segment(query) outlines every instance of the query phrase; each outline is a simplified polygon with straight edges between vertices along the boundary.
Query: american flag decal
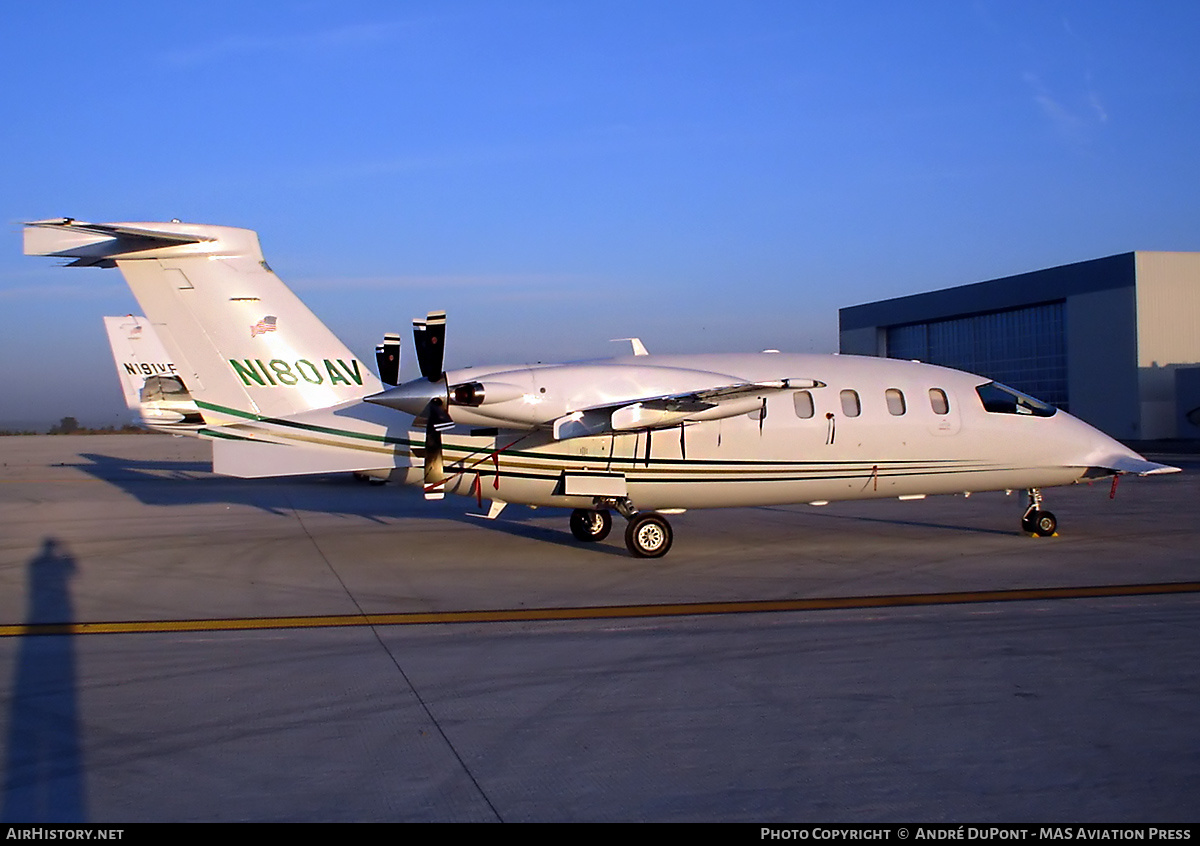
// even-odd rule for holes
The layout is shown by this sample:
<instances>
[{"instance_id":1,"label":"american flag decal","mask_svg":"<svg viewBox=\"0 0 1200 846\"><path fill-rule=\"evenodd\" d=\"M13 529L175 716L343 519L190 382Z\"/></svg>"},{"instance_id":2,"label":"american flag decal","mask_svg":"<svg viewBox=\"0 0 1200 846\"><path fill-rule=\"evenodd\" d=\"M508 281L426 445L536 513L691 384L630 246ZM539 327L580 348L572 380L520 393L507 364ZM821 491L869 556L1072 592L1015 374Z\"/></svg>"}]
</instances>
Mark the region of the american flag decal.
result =
<instances>
[{"instance_id":1,"label":"american flag decal","mask_svg":"<svg viewBox=\"0 0 1200 846\"><path fill-rule=\"evenodd\" d=\"M275 316L265 316L257 323L251 326L250 331L251 339L261 334L275 331L277 327L276 325L277 319Z\"/></svg>"}]
</instances>

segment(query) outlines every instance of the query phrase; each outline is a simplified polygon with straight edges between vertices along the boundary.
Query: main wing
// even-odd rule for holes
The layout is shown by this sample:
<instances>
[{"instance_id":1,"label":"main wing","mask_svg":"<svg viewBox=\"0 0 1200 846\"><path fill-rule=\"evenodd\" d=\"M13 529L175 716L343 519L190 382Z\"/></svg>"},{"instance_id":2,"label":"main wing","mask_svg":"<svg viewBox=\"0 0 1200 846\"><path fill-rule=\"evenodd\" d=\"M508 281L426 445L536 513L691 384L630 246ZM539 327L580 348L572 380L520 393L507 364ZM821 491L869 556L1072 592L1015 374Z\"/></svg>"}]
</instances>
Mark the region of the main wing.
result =
<instances>
[{"instance_id":1,"label":"main wing","mask_svg":"<svg viewBox=\"0 0 1200 846\"><path fill-rule=\"evenodd\" d=\"M790 378L781 380L737 383L671 395L648 397L605 404L577 410L557 418L551 424L555 440L613 432L659 429L703 421L723 419L762 410L765 415L765 401L769 395L789 390L810 389L824 387L824 383L815 380Z\"/></svg>"}]
</instances>

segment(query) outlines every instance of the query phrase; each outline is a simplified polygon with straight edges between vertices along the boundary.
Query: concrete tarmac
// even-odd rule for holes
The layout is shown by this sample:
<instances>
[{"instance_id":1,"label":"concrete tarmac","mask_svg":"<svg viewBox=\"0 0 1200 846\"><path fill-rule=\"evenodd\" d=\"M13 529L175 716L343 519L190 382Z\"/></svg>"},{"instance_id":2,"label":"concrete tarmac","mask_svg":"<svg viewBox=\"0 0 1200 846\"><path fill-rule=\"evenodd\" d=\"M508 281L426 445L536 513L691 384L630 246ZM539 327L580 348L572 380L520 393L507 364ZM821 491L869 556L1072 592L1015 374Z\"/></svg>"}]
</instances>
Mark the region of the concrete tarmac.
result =
<instances>
[{"instance_id":1,"label":"concrete tarmac","mask_svg":"<svg viewBox=\"0 0 1200 846\"><path fill-rule=\"evenodd\" d=\"M0 731L3 821L664 821L1195 822L1200 792L1200 593L882 608L637 618L0 637ZM1108 482L1046 491L1061 536L1035 540L1020 533L1021 494L692 512L672 518L676 546L658 562L630 558L618 531L600 545L577 544L563 512L510 506L495 523L468 517L469 499L426 504L415 490L363 485L344 477L249 481L212 476L206 443L160 436L0 437L0 624L224 619L754 600L1200 581L1200 460L1172 457L1183 475L1121 481L1114 500Z\"/></svg>"}]
</instances>

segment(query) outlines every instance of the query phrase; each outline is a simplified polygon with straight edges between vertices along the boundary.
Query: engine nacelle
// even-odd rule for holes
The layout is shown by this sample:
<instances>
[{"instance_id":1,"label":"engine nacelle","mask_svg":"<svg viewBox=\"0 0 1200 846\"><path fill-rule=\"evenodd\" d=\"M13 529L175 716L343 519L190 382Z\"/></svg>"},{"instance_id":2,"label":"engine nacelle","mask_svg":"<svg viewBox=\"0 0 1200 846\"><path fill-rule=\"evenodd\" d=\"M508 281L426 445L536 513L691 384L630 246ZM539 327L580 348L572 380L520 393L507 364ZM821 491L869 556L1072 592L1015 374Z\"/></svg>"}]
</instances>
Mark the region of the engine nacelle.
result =
<instances>
[{"instance_id":1,"label":"engine nacelle","mask_svg":"<svg viewBox=\"0 0 1200 846\"><path fill-rule=\"evenodd\" d=\"M477 407L490 403L505 402L520 398L524 392L518 386L500 382L481 383L476 381L453 385L449 390L451 405L470 407Z\"/></svg>"}]
</instances>

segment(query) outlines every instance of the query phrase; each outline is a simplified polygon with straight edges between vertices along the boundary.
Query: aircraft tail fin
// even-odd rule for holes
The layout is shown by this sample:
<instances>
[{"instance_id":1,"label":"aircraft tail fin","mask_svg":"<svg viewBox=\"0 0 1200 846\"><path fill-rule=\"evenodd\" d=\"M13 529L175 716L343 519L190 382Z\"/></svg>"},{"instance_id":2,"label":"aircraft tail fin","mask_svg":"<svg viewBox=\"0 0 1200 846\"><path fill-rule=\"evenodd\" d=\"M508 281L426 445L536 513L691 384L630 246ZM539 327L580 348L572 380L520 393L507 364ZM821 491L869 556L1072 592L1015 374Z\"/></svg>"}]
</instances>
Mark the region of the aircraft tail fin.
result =
<instances>
[{"instance_id":1,"label":"aircraft tail fin","mask_svg":"<svg viewBox=\"0 0 1200 846\"><path fill-rule=\"evenodd\" d=\"M67 266L119 267L180 377L210 426L264 417L282 417L355 400L381 389L379 381L271 270L264 260L256 232L237 228L181 223L85 223L66 218L26 223L24 253L74 259Z\"/></svg>"},{"instance_id":2,"label":"aircraft tail fin","mask_svg":"<svg viewBox=\"0 0 1200 846\"><path fill-rule=\"evenodd\" d=\"M159 338L146 318L132 315L121 317L105 317L104 322L118 376L128 408L136 414L144 427L174 434L193 434L204 425L204 420Z\"/></svg>"}]
</instances>

